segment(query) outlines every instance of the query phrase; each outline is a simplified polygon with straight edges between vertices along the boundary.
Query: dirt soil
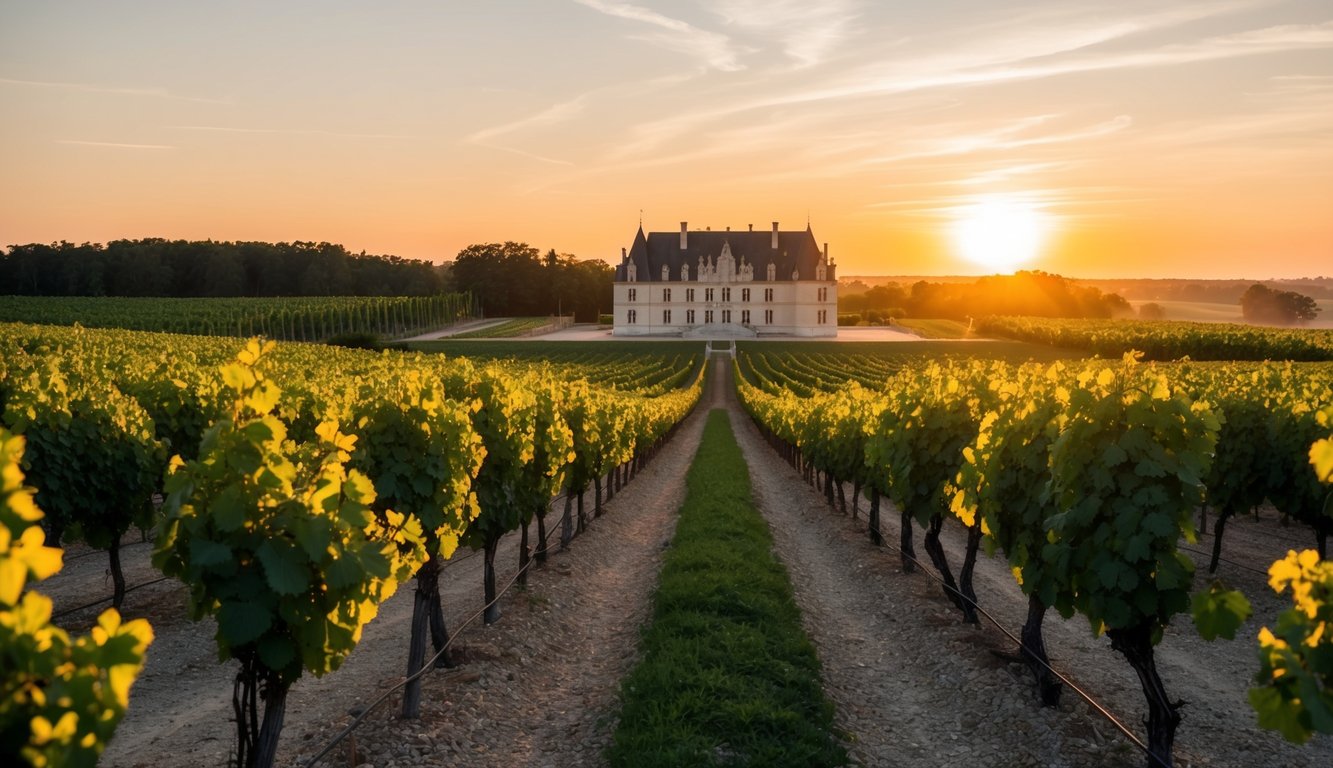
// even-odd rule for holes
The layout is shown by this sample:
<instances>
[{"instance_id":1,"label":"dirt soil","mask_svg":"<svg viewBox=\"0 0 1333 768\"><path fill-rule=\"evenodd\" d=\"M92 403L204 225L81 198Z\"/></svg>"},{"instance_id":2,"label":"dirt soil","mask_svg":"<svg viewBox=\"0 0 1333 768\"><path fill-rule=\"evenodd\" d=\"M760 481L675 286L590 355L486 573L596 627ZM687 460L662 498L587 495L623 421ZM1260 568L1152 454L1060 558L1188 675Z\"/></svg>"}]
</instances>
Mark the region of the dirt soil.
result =
<instances>
[{"instance_id":1,"label":"dirt soil","mask_svg":"<svg viewBox=\"0 0 1333 768\"><path fill-rule=\"evenodd\" d=\"M322 765L385 768L412 766L600 766L616 722L619 681L638 659L639 628L647 618L663 550L671 538L687 472L709 407L727 407L750 468L756 499L775 535L775 550L791 574L805 625L820 653L826 689L854 760L867 766L1141 766L1145 760L1111 724L1067 690L1058 710L1040 708L1027 668L996 656L1015 648L994 626L965 626L936 584L921 573L902 574L896 552L869 544L863 521L838 514L764 443L735 400L729 363L715 367L704 401L668 444L569 548L532 573L527 590L512 589L501 600L503 616L496 625L469 624L456 640L461 666L426 676L421 719L400 720L401 695L395 691ZM1251 597L1257 613L1235 642L1204 643L1181 616L1158 648L1159 667L1169 693L1187 701L1175 751L1179 766L1333 766L1333 739L1324 736L1301 748L1257 727L1244 695L1257 666L1253 635L1284 606L1268 589L1261 569L1288 549L1310 546L1314 538L1302 529L1283 527L1270 515L1231 521L1218 575ZM212 621L188 621L183 586L166 580L129 593L124 614L149 618L157 636L131 698L131 709L101 762L102 766L226 766L232 748L231 687L236 665L217 662ZM412 598L410 586L386 603L343 668L324 678L302 678L290 693L278 764L302 766L363 708L403 678ZM1054 664L1099 699L1137 734L1146 708L1135 675L1079 617L1066 621L1052 613L1046 620L1046 643ZM110 593L103 554L71 549L63 572L41 585L61 611ZM1026 616L1026 602L1002 561L980 559L975 584L982 605L1015 633ZM460 553L440 580L450 630L482 607L482 557ZM131 586L158 578L148 561L151 546L128 538L124 558ZM498 555L501 586L517 569L517 536L507 536ZM961 529L948 526L944 543L954 566L962 553ZM74 630L90 626L100 605L61 620ZM884 503L885 535L897 541L897 514ZM1203 537L1192 549L1207 551L1212 539ZM1207 556L1198 554L1201 586ZM555 528L561 505L547 519Z\"/></svg>"}]
</instances>

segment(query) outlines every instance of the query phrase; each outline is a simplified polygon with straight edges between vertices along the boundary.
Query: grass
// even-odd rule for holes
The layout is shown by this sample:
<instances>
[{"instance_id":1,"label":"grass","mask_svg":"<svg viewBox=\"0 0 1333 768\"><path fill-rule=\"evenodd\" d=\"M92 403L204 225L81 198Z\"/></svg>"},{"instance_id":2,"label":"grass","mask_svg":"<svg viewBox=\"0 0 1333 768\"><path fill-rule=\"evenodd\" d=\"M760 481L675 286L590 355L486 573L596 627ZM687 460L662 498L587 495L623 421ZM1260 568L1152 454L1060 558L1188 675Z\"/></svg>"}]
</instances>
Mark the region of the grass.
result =
<instances>
[{"instance_id":1,"label":"grass","mask_svg":"<svg viewBox=\"0 0 1333 768\"><path fill-rule=\"evenodd\" d=\"M623 684L621 719L608 755L611 766L645 768L676 766L790 766L794 768L847 765L847 756L832 734L832 707L823 696L816 653L803 631L787 573L772 555L772 536L753 505L747 467L732 434L725 411L710 412L700 447L687 477L687 492L674 540L666 556L651 623L643 632L644 658Z\"/></svg>"},{"instance_id":2,"label":"grass","mask_svg":"<svg viewBox=\"0 0 1333 768\"><path fill-rule=\"evenodd\" d=\"M554 326L554 320L549 317L527 317L525 318L514 318L495 325L472 331L467 331L456 334L452 338L461 339L477 339L510 338L527 336L534 332Z\"/></svg>"},{"instance_id":3,"label":"grass","mask_svg":"<svg viewBox=\"0 0 1333 768\"><path fill-rule=\"evenodd\" d=\"M949 319L921 319L906 318L894 320L894 323L913 331L923 338L928 339L962 339L970 336L967 323Z\"/></svg>"}]
</instances>

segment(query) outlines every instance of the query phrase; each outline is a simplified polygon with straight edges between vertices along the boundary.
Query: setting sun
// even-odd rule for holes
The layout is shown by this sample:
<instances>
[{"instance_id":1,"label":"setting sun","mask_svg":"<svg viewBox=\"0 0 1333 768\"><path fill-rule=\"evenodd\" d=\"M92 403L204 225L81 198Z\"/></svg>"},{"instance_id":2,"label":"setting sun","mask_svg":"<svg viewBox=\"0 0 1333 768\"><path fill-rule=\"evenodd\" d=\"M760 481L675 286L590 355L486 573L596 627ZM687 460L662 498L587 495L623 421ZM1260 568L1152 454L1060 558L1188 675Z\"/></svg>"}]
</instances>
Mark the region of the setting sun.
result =
<instances>
[{"instance_id":1,"label":"setting sun","mask_svg":"<svg viewBox=\"0 0 1333 768\"><path fill-rule=\"evenodd\" d=\"M969 261L999 272L1011 272L1017 267L1034 259L1041 248L1049 229L1048 216L1031 203L1020 199L992 197L958 208L952 228L952 233L955 246L961 255Z\"/></svg>"}]
</instances>

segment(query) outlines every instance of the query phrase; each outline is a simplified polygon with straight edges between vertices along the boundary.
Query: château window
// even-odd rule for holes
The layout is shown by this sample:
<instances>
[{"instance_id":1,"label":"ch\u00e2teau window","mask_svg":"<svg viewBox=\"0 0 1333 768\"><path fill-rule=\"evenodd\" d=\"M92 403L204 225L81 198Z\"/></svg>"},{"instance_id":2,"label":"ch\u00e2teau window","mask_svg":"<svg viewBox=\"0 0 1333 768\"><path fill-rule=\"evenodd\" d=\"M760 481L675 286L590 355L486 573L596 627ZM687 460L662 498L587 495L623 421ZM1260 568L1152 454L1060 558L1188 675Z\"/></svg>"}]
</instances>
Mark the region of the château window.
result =
<instances>
[{"instance_id":1,"label":"ch\u00e2teau window","mask_svg":"<svg viewBox=\"0 0 1333 768\"><path fill-rule=\"evenodd\" d=\"M731 310L722 310L722 323L731 323Z\"/></svg>"},{"instance_id":2,"label":"ch\u00e2teau window","mask_svg":"<svg viewBox=\"0 0 1333 768\"><path fill-rule=\"evenodd\" d=\"M714 321L714 310L705 310L705 324L712 324Z\"/></svg>"},{"instance_id":3,"label":"ch\u00e2teau window","mask_svg":"<svg viewBox=\"0 0 1333 768\"><path fill-rule=\"evenodd\" d=\"M764 289L764 301L769 302L773 301L774 290L772 288Z\"/></svg>"},{"instance_id":4,"label":"ch\u00e2teau window","mask_svg":"<svg viewBox=\"0 0 1333 768\"><path fill-rule=\"evenodd\" d=\"M637 315L637 311L632 309L627 311L627 321L630 325L636 323Z\"/></svg>"},{"instance_id":5,"label":"ch\u00e2teau window","mask_svg":"<svg viewBox=\"0 0 1333 768\"><path fill-rule=\"evenodd\" d=\"M750 302L750 289L745 288L741 290L742 297L741 301L746 302Z\"/></svg>"},{"instance_id":6,"label":"ch\u00e2teau window","mask_svg":"<svg viewBox=\"0 0 1333 768\"><path fill-rule=\"evenodd\" d=\"M774 313L773 310L765 310L765 323L771 325L773 322L773 317Z\"/></svg>"},{"instance_id":7,"label":"ch\u00e2teau window","mask_svg":"<svg viewBox=\"0 0 1333 768\"><path fill-rule=\"evenodd\" d=\"M692 288L690 289L686 289L686 302L694 302L694 296L695 292Z\"/></svg>"},{"instance_id":8,"label":"ch\u00e2teau window","mask_svg":"<svg viewBox=\"0 0 1333 768\"><path fill-rule=\"evenodd\" d=\"M748 325L751 321L751 315L750 310L742 310L742 323Z\"/></svg>"},{"instance_id":9,"label":"ch\u00e2teau window","mask_svg":"<svg viewBox=\"0 0 1333 768\"><path fill-rule=\"evenodd\" d=\"M637 293L636 289L628 289L628 301L632 302L636 301L636 293Z\"/></svg>"},{"instance_id":10,"label":"ch\u00e2teau window","mask_svg":"<svg viewBox=\"0 0 1333 768\"><path fill-rule=\"evenodd\" d=\"M695 324L695 310L691 309L686 311L686 320L687 324Z\"/></svg>"},{"instance_id":11,"label":"ch\u00e2teau window","mask_svg":"<svg viewBox=\"0 0 1333 768\"><path fill-rule=\"evenodd\" d=\"M663 302L671 302L671 289L667 288L668 289L663 289Z\"/></svg>"},{"instance_id":12,"label":"ch\u00e2teau window","mask_svg":"<svg viewBox=\"0 0 1333 768\"><path fill-rule=\"evenodd\" d=\"M714 299L714 289L709 288L705 290L705 301L712 302Z\"/></svg>"},{"instance_id":13,"label":"ch\u00e2teau window","mask_svg":"<svg viewBox=\"0 0 1333 768\"><path fill-rule=\"evenodd\" d=\"M663 310L663 324L671 324L671 309Z\"/></svg>"},{"instance_id":14,"label":"ch\u00e2teau window","mask_svg":"<svg viewBox=\"0 0 1333 768\"><path fill-rule=\"evenodd\" d=\"M722 301L726 302L731 300L730 294L731 288L722 288Z\"/></svg>"}]
</instances>

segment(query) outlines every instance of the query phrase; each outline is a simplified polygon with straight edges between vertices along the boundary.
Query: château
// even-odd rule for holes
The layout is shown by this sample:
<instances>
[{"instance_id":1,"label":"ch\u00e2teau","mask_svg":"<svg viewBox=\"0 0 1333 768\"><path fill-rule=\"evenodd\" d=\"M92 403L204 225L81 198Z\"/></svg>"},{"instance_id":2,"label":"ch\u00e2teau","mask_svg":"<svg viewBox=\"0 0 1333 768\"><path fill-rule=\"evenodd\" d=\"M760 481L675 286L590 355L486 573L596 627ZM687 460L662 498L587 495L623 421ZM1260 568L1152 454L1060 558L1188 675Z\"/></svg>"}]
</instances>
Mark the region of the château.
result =
<instances>
[{"instance_id":1,"label":"ch\u00e2teau","mask_svg":"<svg viewBox=\"0 0 1333 768\"><path fill-rule=\"evenodd\" d=\"M771 231L689 230L687 222L681 222L680 232L644 232L641 224L629 250L624 249L615 273L613 335L620 336L750 337L764 335L811 337L837 336L836 313L837 300L836 265L829 260L827 242L820 248L809 225L802 231L782 231L774 221Z\"/></svg>"}]
</instances>

